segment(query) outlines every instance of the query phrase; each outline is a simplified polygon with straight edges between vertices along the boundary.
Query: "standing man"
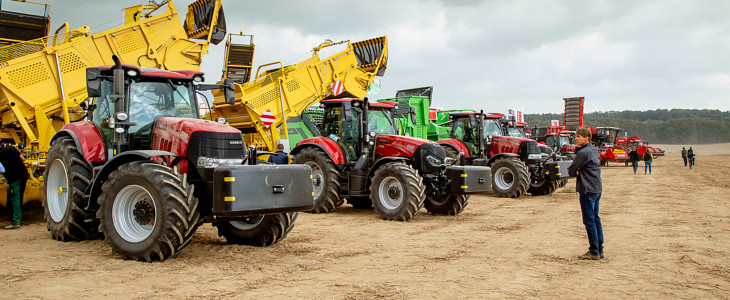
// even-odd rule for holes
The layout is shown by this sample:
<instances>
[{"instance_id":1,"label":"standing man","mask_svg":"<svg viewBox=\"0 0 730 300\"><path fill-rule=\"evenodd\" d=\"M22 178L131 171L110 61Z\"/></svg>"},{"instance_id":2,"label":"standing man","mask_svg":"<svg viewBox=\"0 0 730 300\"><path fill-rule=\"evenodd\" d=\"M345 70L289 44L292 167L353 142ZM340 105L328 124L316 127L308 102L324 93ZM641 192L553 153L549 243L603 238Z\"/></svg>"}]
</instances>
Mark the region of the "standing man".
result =
<instances>
[{"instance_id":1,"label":"standing man","mask_svg":"<svg viewBox=\"0 0 730 300\"><path fill-rule=\"evenodd\" d=\"M643 159L645 163L645 176L647 173L647 167L648 169L648 174L651 174L651 169L653 160L653 156L649 151L645 152Z\"/></svg>"},{"instance_id":2,"label":"standing man","mask_svg":"<svg viewBox=\"0 0 730 300\"><path fill-rule=\"evenodd\" d=\"M284 152L284 145L282 144L278 144L276 153L269 156L268 161L268 162L276 164L287 164L289 163L288 158L288 156L286 152Z\"/></svg>"},{"instance_id":3,"label":"standing man","mask_svg":"<svg viewBox=\"0 0 730 300\"><path fill-rule=\"evenodd\" d=\"M25 186L29 176L28 172L23 162L25 159L21 153L14 147L10 146L0 148L0 162L4 167L5 170L3 174L9 186L7 197L12 213L12 223L4 227L6 229L15 229L20 227L21 213L21 208Z\"/></svg>"},{"instance_id":4,"label":"standing man","mask_svg":"<svg viewBox=\"0 0 730 300\"><path fill-rule=\"evenodd\" d=\"M631 150L628 155L629 155L629 159L632 165L634 174L638 173L637 172L639 159L639 155L635 148L631 148Z\"/></svg>"},{"instance_id":5,"label":"standing man","mask_svg":"<svg viewBox=\"0 0 730 300\"><path fill-rule=\"evenodd\" d=\"M684 146L682 149L682 157L684 162L684 166L686 167L688 163L688 155L687 151Z\"/></svg>"},{"instance_id":6,"label":"standing man","mask_svg":"<svg viewBox=\"0 0 730 300\"><path fill-rule=\"evenodd\" d=\"M694 164L695 155L693 150L691 146L687 152L687 156L689 161L689 168L692 169L692 167Z\"/></svg>"},{"instance_id":7,"label":"standing man","mask_svg":"<svg viewBox=\"0 0 730 300\"><path fill-rule=\"evenodd\" d=\"M587 128L579 128L576 133L576 144L580 147L576 149L576 155L568 170L571 177L576 177L576 190L579 194L582 217L587 233L589 242L589 251L577 258L582 259L598 260L604 257L603 252L603 246L604 240L601 222L599 216L599 203L602 193L601 171L600 164L600 155L597 149L590 143L591 139L591 131Z\"/></svg>"}]
</instances>

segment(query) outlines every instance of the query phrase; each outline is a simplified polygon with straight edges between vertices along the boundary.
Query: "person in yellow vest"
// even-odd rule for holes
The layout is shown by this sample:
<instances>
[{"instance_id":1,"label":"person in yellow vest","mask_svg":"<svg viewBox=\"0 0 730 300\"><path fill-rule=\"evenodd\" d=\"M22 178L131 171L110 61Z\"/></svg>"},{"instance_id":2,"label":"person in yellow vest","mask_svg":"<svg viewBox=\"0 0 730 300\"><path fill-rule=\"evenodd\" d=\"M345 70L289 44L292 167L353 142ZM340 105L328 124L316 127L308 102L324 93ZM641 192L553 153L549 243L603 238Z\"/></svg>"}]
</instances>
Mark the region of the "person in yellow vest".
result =
<instances>
[{"instance_id":1,"label":"person in yellow vest","mask_svg":"<svg viewBox=\"0 0 730 300\"><path fill-rule=\"evenodd\" d=\"M645 176L647 173L647 168L648 170L648 174L651 174L651 165L653 161L653 155L648 151L644 153L643 159L645 163Z\"/></svg>"}]
</instances>

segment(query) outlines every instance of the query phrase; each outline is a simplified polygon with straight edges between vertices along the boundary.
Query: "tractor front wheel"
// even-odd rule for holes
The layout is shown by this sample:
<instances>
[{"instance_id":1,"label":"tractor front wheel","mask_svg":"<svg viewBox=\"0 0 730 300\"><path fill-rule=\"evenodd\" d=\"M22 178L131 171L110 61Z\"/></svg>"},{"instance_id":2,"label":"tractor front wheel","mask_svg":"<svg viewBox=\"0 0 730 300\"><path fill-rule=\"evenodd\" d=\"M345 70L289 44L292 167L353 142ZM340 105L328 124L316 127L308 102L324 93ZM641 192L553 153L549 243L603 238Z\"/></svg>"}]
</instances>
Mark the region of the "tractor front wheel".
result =
<instances>
[{"instance_id":1,"label":"tractor front wheel","mask_svg":"<svg viewBox=\"0 0 730 300\"><path fill-rule=\"evenodd\" d=\"M333 161L321 150L314 148L306 148L296 155L294 162L296 164L305 164L311 167L312 171L312 181L314 197L314 208L309 212L316 213L326 213L335 209L344 203L344 199L341 198L339 193L340 185L339 181L340 175Z\"/></svg>"},{"instance_id":2,"label":"tractor front wheel","mask_svg":"<svg viewBox=\"0 0 730 300\"><path fill-rule=\"evenodd\" d=\"M228 244L248 245L259 247L263 247L272 245L284 239L294 226L294 222L299 214L298 213L287 213L271 215L265 215L248 217L240 220L219 222L212 224L218 228L218 235L225 237Z\"/></svg>"},{"instance_id":3,"label":"tractor front wheel","mask_svg":"<svg viewBox=\"0 0 730 300\"><path fill-rule=\"evenodd\" d=\"M557 189L560 181L551 181L546 178L541 179L543 180L535 181L531 181L530 186L527 191L534 196L538 196L547 195L554 193Z\"/></svg>"},{"instance_id":4,"label":"tractor front wheel","mask_svg":"<svg viewBox=\"0 0 730 300\"><path fill-rule=\"evenodd\" d=\"M102 221L99 230L105 235L105 243L110 244L114 252L120 254L123 258L144 261L162 260L178 254L190 241L199 224L198 199L193 196L193 186L186 183L186 176L178 174L169 167L150 161L137 161L123 165L110 174L102 188L103 192L98 200L100 207L96 215Z\"/></svg>"},{"instance_id":5,"label":"tractor front wheel","mask_svg":"<svg viewBox=\"0 0 730 300\"><path fill-rule=\"evenodd\" d=\"M413 168L406 164L399 162L392 162L384 165L377 169L373 177L371 187L371 199L376 210L381 217L386 220L407 221L418 215L424 204L425 192L425 187L422 182L422 179Z\"/></svg>"},{"instance_id":6,"label":"tractor front wheel","mask_svg":"<svg viewBox=\"0 0 730 300\"><path fill-rule=\"evenodd\" d=\"M526 192L530 183L528 169L524 163L518 159L513 157L503 157L496 160L491 166L493 178L493 192L500 197L504 197L519 198Z\"/></svg>"},{"instance_id":7,"label":"tractor front wheel","mask_svg":"<svg viewBox=\"0 0 730 300\"><path fill-rule=\"evenodd\" d=\"M98 234L98 221L93 210L96 206L92 206L92 210L86 210L85 192L91 182L92 176L92 170L90 165L79 152L76 145L71 137L60 137L54 141L46 159L47 165L44 176L44 216L47 223L47 227L54 239L64 241L82 241L93 237Z\"/></svg>"},{"instance_id":8,"label":"tractor front wheel","mask_svg":"<svg viewBox=\"0 0 730 300\"><path fill-rule=\"evenodd\" d=\"M454 194L441 197L432 196L428 196L424 204L427 211L432 214L441 215L455 215L461 213L468 204L468 196L464 195L455 195Z\"/></svg>"}]
</instances>

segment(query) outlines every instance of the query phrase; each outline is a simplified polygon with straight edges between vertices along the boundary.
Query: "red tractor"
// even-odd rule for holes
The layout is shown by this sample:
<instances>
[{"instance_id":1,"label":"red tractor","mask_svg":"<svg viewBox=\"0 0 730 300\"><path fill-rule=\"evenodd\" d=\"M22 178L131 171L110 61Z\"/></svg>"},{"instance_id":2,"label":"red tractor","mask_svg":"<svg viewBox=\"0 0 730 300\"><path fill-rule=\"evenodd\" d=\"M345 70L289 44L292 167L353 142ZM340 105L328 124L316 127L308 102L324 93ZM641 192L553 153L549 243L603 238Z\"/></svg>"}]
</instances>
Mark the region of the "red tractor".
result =
<instances>
[{"instance_id":1,"label":"red tractor","mask_svg":"<svg viewBox=\"0 0 730 300\"><path fill-rule=\"evenodd\" d=\"M621 130L620 128L612 127L587 127L591 130L592 136L592 143L600 150L600 162L601 166L608 166L609 162L622 162L626 165L628 165L628 153L622 147L615 145L618 134Z\"/></svg>"},{"instance_id":2,"label":"red tractor","mask_svg":"<svg viewBox=\"0 0 730 300\"><path fill-rule=\"evenodd\" d=\"M306 166L272 166L256 165L256 150L246 150L240 131L222 123L198 119L196 91L224 88L227 101L233 101L232 82L221 85L195 85L202 80L203 73L195 71L169 71L124 65L114 56L115 65L87 68L87 93L95 100L89 108L91 121L76 122L65 126L53 137L46 164L44 188L44 205L47 227L54 239L65 241L79 241L103 235L104 241L124 258L142 261L162 260L176 255L188 245L196 229L204 222L212 223L229 244L267 246L282 240L292 228L297 212L312 209L311 186L306 183L312 169Z\"/></svg>"},{"instance_id":3,"label":"red tractor","mask_svg":"<svg viewBox=\"0 0 730 300\"><path fill-rule=\"evenodd\" d=\"M528 139L521 137L505 136L501 122L502 114L485 114L481 112L459 112L449 114L451 126L451 138L438 141L444 148L448 157L455 158L463 157L464 164L491 167L493 178L493 189L496 196L517 198L528 192L534 195L545 195L552 194L557 188L560 181L565 180L568 176L567 171L561 172L554 169L566 170L572 161L558 161L550 148L546 147L540 147L535 140Z\"/></svg>"},{"instance_id":4,"label":"red tractor","mask_svg":"<svg viewBox=\"0 0 730 300\"><path fill-rule=\"evenodd\" d=\"M540 135L535 136L535 137L539 144L548 146L556 153L567 160L571 160L575 157L575 153L577 146L575 143L575 131L562 130L558 132L550 132L546 134ZM539 132L542 130L538 129L537 130L533 130L533 132Z\"/></svg>"},{"instance_id":5,"label":"red tractor","mask_svg":"<svg viewBox=\"0 0 730 300\"><path fill-rule=\"evenodd\" d=\"M295 163L308 165L312 169L315 206L312 213L325 213L333 210L344 203L344 198L356 208L373 208L385 220L407 221L417 215L424 206L429 213L444 215L456 215L463 211L468 202L468 194L490 191L491 187L490 169L486 167L471 167L447 165L444 149L436 143L424 139L396 135L392 113L398 103L389 101L370 102L366 99L334 99L321 101L320 106L324 111L322 124L318 125L321 136L304 139L291 151Z\"/></svg>"}]
</instances>

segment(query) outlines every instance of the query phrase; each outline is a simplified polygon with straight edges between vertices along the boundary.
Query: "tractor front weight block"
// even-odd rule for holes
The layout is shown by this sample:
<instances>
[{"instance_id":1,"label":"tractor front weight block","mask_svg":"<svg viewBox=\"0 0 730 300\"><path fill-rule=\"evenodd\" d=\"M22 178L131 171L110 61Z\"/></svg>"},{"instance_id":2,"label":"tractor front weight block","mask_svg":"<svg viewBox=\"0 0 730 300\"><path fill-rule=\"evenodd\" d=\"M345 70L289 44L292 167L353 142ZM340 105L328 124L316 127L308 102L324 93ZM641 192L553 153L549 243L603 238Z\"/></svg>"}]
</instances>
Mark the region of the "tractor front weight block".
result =
<instances>
[{"instance_id":1,"label":"tractor front weight block","mask_svg":"<svg viewBox=\"0 0 730 300\"><path fill-rule=\"evenodd\" d=\"M311 180L311 168L306 165L249 165L245 166L229 166L216 168L214 172L213 195L213 213L216 218L237 218L258 215L286 213L312 210L314 206L313 191Z\"/></svg>"},{"instance_id":2,"label":"tractor front weight block","mask_svg":"<svg viewBox=\"0 0 730 300\"><path fill-rule=\"evenodd\" d=\"M449 188L449 194L470 194L475 193L488 192L492 190L492 175L491 168L480 166L450 166L446 168L445 175L451 180Z\"/></svg>"},{"instance_id":3,"label":"tractor front weight block","mask_svg":"<svg viewBox=\"0 0 730 300\"><path fill-rule=\"evenodd\" d=\"M552 181L558 180L562 180L570 177L568 171L569 166L572 164L572 160L568 161L554 161L545 163L545 168L548 173L549 179Z\"/></svg>"}]
</instances>

